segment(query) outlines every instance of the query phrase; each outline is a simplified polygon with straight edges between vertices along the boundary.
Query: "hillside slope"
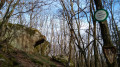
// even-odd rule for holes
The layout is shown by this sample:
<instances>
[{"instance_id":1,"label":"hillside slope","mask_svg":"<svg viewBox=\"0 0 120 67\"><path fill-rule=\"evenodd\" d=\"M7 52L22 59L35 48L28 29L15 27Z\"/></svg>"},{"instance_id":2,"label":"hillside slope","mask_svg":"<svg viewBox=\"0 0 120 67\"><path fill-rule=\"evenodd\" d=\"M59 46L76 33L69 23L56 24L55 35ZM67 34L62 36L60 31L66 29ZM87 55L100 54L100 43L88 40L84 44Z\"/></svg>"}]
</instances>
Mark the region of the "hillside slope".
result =
<instances>
[{"instance_id":1,"label":"hillside slope","mask_svg":"<svg viewBox=\"0 0 120 67\"><path fill-rule=\"evenodd\" d=\"M10 51L4 52L1 48L0 53L0 67L65 67L61 64L56 62L51 61L49 57L45 56L42 56L38 54L29 54L23 51L17 50L13 50L13 48L11 49L8 50Z\"/></svg>"},{"instance_id":2,"label":"hillside slope","mask_svg":"<svg viewBox=\"0 0 120 67\"><path fill-rule=\"evenodd\" d=\"M50 57L48 57L49 46L49 42L47 41L45 36L41 34L38 30L33 28L29 28L25 26L17 24L14 24L8 23L4 26L6 26L6 31L4 36L1 36L0 41L0 67L63 67L65 66L57 62L53 61L52 61ZM7 39L9 40L6 40Z\"/></svg>"}]
</instances>

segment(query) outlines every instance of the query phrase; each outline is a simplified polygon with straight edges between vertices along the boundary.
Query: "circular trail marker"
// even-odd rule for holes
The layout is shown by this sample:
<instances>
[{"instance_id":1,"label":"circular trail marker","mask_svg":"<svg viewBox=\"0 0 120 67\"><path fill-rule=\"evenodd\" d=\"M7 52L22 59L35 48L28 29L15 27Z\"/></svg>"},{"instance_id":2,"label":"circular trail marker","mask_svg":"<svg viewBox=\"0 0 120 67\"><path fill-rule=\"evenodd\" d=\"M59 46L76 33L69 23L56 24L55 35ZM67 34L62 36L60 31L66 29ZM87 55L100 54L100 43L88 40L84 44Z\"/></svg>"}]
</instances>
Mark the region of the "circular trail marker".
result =
<instances>
[{"instance_id":1,"label":"circular trail marker","mask_svg":"<svg viewBox=\"0 0 120 67\"><path fill-rule=\"evenodd\" d=\"M106 20L108 16L108 12L104 9L100 9L96 11L94 15L95 20L98 21L105 21Z\"/></svg>"}]
</instances>

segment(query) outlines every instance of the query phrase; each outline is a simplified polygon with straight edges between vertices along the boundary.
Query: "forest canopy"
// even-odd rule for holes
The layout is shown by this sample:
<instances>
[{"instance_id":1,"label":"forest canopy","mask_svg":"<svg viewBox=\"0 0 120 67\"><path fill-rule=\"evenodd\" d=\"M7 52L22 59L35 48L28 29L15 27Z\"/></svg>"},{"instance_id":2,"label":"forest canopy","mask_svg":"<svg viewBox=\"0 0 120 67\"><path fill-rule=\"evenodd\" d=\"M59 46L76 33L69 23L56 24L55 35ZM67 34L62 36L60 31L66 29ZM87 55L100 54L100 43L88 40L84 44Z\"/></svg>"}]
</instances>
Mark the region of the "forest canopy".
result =
<instances>
[{"instance_id":1,"label":"forest canopy","mask_svg":"<svg viewBox=\"0 0 120 67\"><path fill-rule=\"evenodd\" d=\"M49 57L60 55L58 56L66 56L68 57L68 61L66 62L66 66L70 66L69 62L70 63L74 63L73 64L74 67L82 67L80 66L87 67L119 67L120 65L120 16L120 1L118 0L0 0L0 44L1 44L10 40L8 39L4 39L3 37L5 33L7 28L6 24L9 23L18 24L23 25L27 27L34 28L38 29L41 33L45 35L47 39L50 43ZM94 16L95 12L101 9L105 9L108 13L108 18L103 21L97 21Z\"/></svg>"}]
</instances>

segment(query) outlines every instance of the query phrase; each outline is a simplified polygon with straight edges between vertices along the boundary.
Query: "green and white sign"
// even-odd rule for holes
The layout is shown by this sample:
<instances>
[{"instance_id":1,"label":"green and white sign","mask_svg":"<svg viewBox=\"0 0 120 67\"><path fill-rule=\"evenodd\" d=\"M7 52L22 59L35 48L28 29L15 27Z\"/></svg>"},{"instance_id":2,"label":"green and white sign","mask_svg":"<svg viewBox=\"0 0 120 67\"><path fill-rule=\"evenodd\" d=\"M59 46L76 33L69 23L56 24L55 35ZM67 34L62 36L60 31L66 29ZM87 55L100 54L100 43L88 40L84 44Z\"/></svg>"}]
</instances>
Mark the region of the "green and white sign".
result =
<instances>
[{"instance_id":1,"label":"green and white sign","mask_svg":"<svg viewBox=\"0 0 120 67\"><path fill-rule=\"evenodd\" d=\"M104 9L100 9L96 11L94 15L95 20L98 21L102 21L106 20L108 16L108 12Z\"/></svg>"}]
</instances>

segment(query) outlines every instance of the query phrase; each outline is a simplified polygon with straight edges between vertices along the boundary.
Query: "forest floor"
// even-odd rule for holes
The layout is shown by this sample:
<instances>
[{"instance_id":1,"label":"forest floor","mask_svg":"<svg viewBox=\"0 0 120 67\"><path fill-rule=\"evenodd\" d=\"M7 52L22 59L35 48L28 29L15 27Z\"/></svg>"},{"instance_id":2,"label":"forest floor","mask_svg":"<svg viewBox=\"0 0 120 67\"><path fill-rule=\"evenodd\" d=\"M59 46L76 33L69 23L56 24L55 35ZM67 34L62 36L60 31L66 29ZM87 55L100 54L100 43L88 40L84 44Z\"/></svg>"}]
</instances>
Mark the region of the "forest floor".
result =
<instances>
[{"instance_id":1,"label":"forest floor","mask_svg":"<svg viewBox=\"0 0 120 67\"><path fill-rule=\"evenodd\" d=\"M56 61L52 60L50 60L52 59L46 56L42 56L33 54L28 54L25 52L19 50L15 50L9 51L6 52L0 49L0 67L66 67L64 65Z\"/></svg>"},{"instance_id":2,"label":"forest floor","mask_svg":"<svg viewBox=\"0 0 120 67\"><path fill-rule=\"evenodd\" d=\"M63 64L58 62L59 61L51 60L56 66L57 67L65 67Z\"/></svg>"}]
</instances>

